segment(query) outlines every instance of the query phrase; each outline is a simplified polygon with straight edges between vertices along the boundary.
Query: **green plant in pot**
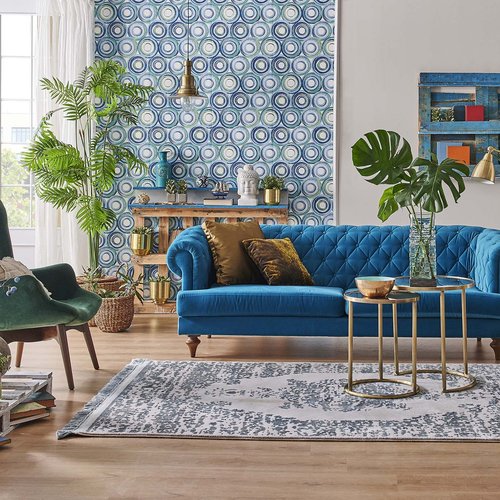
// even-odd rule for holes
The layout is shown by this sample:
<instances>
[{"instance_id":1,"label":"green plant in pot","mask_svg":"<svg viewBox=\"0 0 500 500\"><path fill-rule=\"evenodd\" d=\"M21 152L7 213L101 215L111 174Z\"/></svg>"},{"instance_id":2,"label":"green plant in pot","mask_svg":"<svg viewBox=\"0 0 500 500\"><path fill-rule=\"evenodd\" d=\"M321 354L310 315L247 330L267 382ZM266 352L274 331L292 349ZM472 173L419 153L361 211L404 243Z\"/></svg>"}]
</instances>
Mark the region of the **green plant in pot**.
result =
<instances>
[{"instance_id":1,"label":"green plant in pot","mask_svg":"<svg viewBox=\"0 0 500 500\"><path fill-rule=\"evenodd\" d=\"M116 125L136 125L139 110L147 103L149 93L153 88L121 81L126 69L117 62L109 60L101 60L84 69L73 83L65 83L56 78L45 78L41 80L41 88L48 92L57 107L43 117L30 145L22 157L22 162L35 176L36 194L44 201L69 212L74 212L80 228L89 236L90 267L95 270L98 266L99 238L103 232L110 229L116 217L115 212L105 206L103 196L114 184L118 165L124 161L130 170L147 171L147 165L137 157L131 149L116 143L111 136ZM63 113L65 120L69 122L72 135L69 143L58 138L52 129L51 119L55 113Z\"/></svg>"},{"instance_id":2,"label":"green plant in pot","mask_svg":"<svg viewBox=\"0 0 500 500\"><path fill-rule=\"evenodd\" d=\"M164 304L168 301L170 294L170 278L167 276L163 276L159 275L155 277L151 277L149 281L150 291L150 297L153 302L158 305Z\"/></svg>"},{"instance_id":3,"label":"green plant in pot","mask_svg":"<svg viewBox=\"0 0 500 500\"><path fill-rule=\"evenodd\" d=\"M280 202L281 192L284 188L285 179L270 175L266 175L261 181L264 191L264 203L267 205L278 205Z\"/></svg>"},{"instance_id":4,"label":"green plant in pot","mask_svg":"<svg viewBox=\"0 0 500 500\"><path fill-rule=\"evenodd\" d=\"M136 226L131 230L130 241L130 246L133 253L138 256L143 256L147 255L151 252L153 239L153 229L149 227L141 226Z\"/></svg>"},{"instance_id":5,"label":"green plant in pot","mask_svg":"<svg viewBox=\"0 0 500 500\"><path fill-rule=\"evenodd\" d=\"M184 204L187 203L187 192L188 188L187 184L185 180L180 180L178 181L177 182L177 188L176 203L180 204Z\"/></svg>"},{"instance_id":6,"label":"green plant in pot","mask_svg":"<svg viewBox=\"0 0 500 500\"><path fill-rule=\"evenodd\" d=\"M396 132L383 130L377 130L366 134L352 146L352 160L359 173L369 182L378 185L387 185L379 201L378 218L385 222L389 217L400 209L406 210L410 218L410 277L413 285L430 286L436 283L435 224L436 214L441 212L448 206L447 193L451 193L455 204L465 189L464 176L469 174L469 168L462 163L448 158L439 163L435 155L428 159L413 156L409 143Z\"/></svg>"},{"instance_id":7,"label":"green plant in pot","mask_svg":"<svg viewBox=\"0 0 500 500\"><path fill-rule=\"evenodd\" d=\"M167 203L172 203L172 204L176 202L177 186L177 182L173 179L169 179L166 184L166 188L165 188L167 195Z\"/></svg>"}]
</instances>

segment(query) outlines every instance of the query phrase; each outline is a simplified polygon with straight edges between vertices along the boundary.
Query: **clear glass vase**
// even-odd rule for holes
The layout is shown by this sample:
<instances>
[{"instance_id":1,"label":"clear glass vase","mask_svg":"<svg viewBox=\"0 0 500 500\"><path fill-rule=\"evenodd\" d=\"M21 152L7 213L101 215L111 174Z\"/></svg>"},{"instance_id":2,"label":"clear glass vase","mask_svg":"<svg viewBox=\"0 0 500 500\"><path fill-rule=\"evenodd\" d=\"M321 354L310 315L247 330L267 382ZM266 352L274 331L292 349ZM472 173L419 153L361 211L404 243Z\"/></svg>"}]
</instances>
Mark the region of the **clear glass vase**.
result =
<instances>
[{"instance_id":1,"label":"clear glass vase","mask_svg":"<svg viewBox=\"0 0 500 500\"><path fill-rule=\"evenodd\" d=\"M435 215L427 213L418 213L416 217L411 214L410 219L409 259L410 277L410 283L414 286L435 286L436 282L436 247L435 224Z\"/></svg>"}]
</instances>

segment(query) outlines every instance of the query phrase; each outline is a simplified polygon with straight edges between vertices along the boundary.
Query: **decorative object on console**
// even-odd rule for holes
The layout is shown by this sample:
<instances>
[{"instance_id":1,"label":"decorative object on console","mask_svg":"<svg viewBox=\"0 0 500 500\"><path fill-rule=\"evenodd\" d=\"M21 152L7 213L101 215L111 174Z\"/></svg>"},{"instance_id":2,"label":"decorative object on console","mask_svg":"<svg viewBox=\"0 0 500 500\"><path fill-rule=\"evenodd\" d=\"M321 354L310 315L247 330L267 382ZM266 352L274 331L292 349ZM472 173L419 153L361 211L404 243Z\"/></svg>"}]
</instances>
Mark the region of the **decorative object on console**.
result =
<instances>
[{"instance_id":1,"label":"decorative object on console","mask_svg":"<svg viewBox=\"0 0 500 500\"><path fill-rule=\"evenodd\" d=\"M167 276L162 276L158 275L158 276L150 278L149 282L150 292L150 298L155 304L160 305L167 303L170 295L170 278Z\"/></svg>"},{"instance_id":2,"label":"decorative object on console","mask_svg":"<svg viewBox=\"0 0 500 500\"><path fill-rule=\"evenodd\" d=\"M148 204L150 201L150 196L146 193L142 192L138 195L137 199L137 203L142 204Z\"/></svg>"},{"instance_id":3,"label":"decorative object on console","mask_svg":"<svg viewBox=\"0 0 500 500\"><path fill-rule=\"evenodd\" d=\"M137 226L132 229L130 237L130 246L132 251L135 255L142 256L147 255L151 252L152 246L152 240L153 232L152 228L143 226Z\"/></svg>"},{"instance_id":4,"label":"decorative object on console","mask_svg":"<svg viewBox=\"0 0 500 500\"><path fill-rule=\"evenodd\" d=\"M103 194L113 186L120 162L126 162L129 170L147 171L147 165L137 157L131 149L117 144L113 140L114 127L121 119L130 124L136 124L138 111L147 103L151 87L123 82L125 68L115 60L99 60L85 69L73 83L65 83L56 78L41 80L41 88L49 93L57 108L44 116L29 147L22 155L22 164L37 177L37 195L44 201L69 212L74 212L80 228L89 236L90 267L98 268L100 235L111 228L116 217L115 212L103 204ZM70 125L69 130L74 130L73 144L68 144L58 139L52 130L50 119L55 112L63 112ZM92 133L94 121L97 126L96 131Z\"/></svg>"},{"instance_id":5,"label":"decorative object on console","mask_svg":"<svg viewBox=\"0 0 500 500\"><path fill-rule=\"evenodd\" d=\"M9 346L5 340L0 336L0 401L2 398L2 376L9 370L11 363L11 352Z\"/></svg>"},{"instance_id":6,"label":"decorative object on console","mask_svg":"<svg viewBox=\"0 0 500 500\"><path fill-rule=\"evenodd\" d=\"M431 122L455 121L454 114L454 109L449 107L445 108L437 107L431 107Z\"/></svg>"},{"instance_id":7,"label":"decorative object on console","mask_svg":"<svg viewBox=\"0 0 500 500\"><path fill-rule=\"evenodd\" d=\"M448 157L448 148L452 146L462 146L461 142L438 141L440 142L437 142L436 147L437 161L440 163L445 159Z\"/></svg>"},{"instance_id":8,"label":"decorative object on console","mask_svg":"<svg viewBox=\"0 0 500 500\"><path fill-rule=\"evenodd\" d=\"M242 241L243 246L265 279L268 285L295 286L313 286L314 283L309 273L301 261L293 244L289 238L282 239L250 239Z\"/></svg>"},{"instance_id":9,"label":"decorative object on console","mask_svg":"<svg viewBox=\"0 0 500 500\"><path fill-rule=\"evenodd\" d=\"M468 105L470 106L465 106L465 121L484 121L485 119L485 110L483 105Z\"/></svg>"},{"instance_id":10,"label":"decorative object on console","mask_svg":"<svg viewBox=\"0 0 500 500\"><path fill-rule=\"evenodd\" d=\"M410 217L410 274L413 284L430 285L435 284L436 272L435 229L435 214L444 210L448 205L445 192L445 186L449 189L456 203L465 189L464 176L469 174L469 168L462 163L448 158L438 163L435 155L428 159L418 157L414 159L408 142L395 132L382 130L377 130L366 134L352 146L352 155L353 163L360 174L370 182L377 185L384 184L391 186L385 189L379 202L378 218L384 221L401 208L406 208Z\"/></svg>"},{"instance_id":11,"label":"decorative object on console","mask_svg":"<svg viewBox=\"0 0 500 500\"><path fill-rule=\"evenodd\" d=\"M157 166L155 178L156 180L156 186L160 188L165 188L167 181L171 176L171 165L168 160L168 151L160 151L159 155L160 159Z\"/></svg>"},{"instance_id":12,"label":"decorative object on console","mask_svg":"<svg viewBox=\"0 0 500 500\"><path fill-rule=\"evenodd\" d=\"M210 180L209 179L206 175L201 175L196 178L196 186L200 188L208 188Z\"/></svg>"},{"instance_id":13,"label":"decorative object on console","mask_svg":"<svg viewBox=\"0 0 500 500\"><path fill-rule=\"evenodd\" d=\"M396 278L380 276L361 276L355 278L356 286L363 296L369 298L384 298L392 291Z\"/></svg>"},{"instance_id":14,"label":"decorative object on console","mask_svg":"<svg viewBox=\"0 0 500 500\"><path fill-rule=\"evenodd\" d=\"M184 62L184 73L181 79L181 84L176 94L170 97L170 99L179 102L185 111L191 111L194 106L202 103L206 98L206 96L201 95L198 90L194 76L192 74L192 63L190 59L190 51L191 47L190 34L191 29L190 24L191 9L190 0L187 1L187 26L186 30L187 36L187 41L186 45L187 53L186 59Z\"/></svg>"},{"instance_id":15,"label":"decorative object on console","mask_svg":"<svg viewBox=\"0 0 500 500\"><path fill-rule=\"evenodd\" d=\"M212 192L213 195L216 199L221 200L226 198L229 192L229 188L227 184L225 182L219 181L220 182L216 182Z\"/></svg>"},{"instance_id":16,"label":"decorative object on console","mask_svg":"<svg viewBox=\"0 0 500 500\"><path fill-rule=\"evenodd\" d=\"M205 221L202 226L212 254L216 275L217 283L221 285L249 284L254 283L264 283L264 279L252 260L242 246L242 241L245 240L259 238L263 239L264 236L258 222L219 223L212 221Z\"/></svg>"},{"instance_id":17,"label":"decorative object on console","mask_svg":"<svg viewBox=\"0 0 500 500\"><path fill-rule=\"evenodd\" d=\"M129 267L122 264L117 272L117 276L123 283L119 290L114 291L110 291L99 288L97 283L91 283L92 291L97 294L102 298L102 303L100 308L95 317L97 327L103 331L108 332L117 333L125 330L129 328L133 320L134 314L134 302L135 298L142 302L143 300L143 291L142 284L143 276L141 275L136 278L131 278Z\"/></svg>"},{"instance_id":18,"label":"decorative object on console","mask_svg":"<svg viewBox=\"0 0 500 500\"><path fill-rule=\"evenodd\" d=\"M172 203L173 205L176 201L177 187L175 180L171 179L169 179L166 184L167 202L168 203Z\"/></svg>"},{"instance_id":19,"label":"decorative object on console","mask_svg":"<svg viewBox=\"0 0 500 500\"><path fill-rule=\"evenodd\" d=\"M264 203L267 205L277 205L280 203L281 195L281 191L284 187L284 179L275 176L267 175L262 180L262 186L264 190Z\"/></svg>"},{"instance_id":20,"label":"decorative object on console","mask_svg":"<svg viewBox=\"0 0 500 500\"><path fill-rule=\"evenodd\" d=\"M179 204L186 204L187 202L187 191L188 187L186 181L184 180L179 180L178 182L177 180L176 193L176 203Z\"/></svg>"},{"instance_id":21,"label":"decorative object on console","mask_svg":"<svg viewBox=\"0 0 500 500\"><path fill-rule=\"evenodd\" d=\"M258 174L251 165L245 165L244 167L239 169L237 176L238 195L240 195L240 199L238 201L238 205L249 206L254 206L258 205L259 183L260 178Z\"/></svg>"},{"instance_id":22,"label":"decorative object on console","mask_svg":"<svg viewBox=\"0 0 500 500\"><path fill-rule=\"evenodd\" d=\"M496 175L494 162L493 159L493 152L500 153L500 150L499 150L490 146L487 148L487 152L482 159L476 166L473 171L471 175L471 179L485 184L494 184Z\"/></svg>"}]
</instances>

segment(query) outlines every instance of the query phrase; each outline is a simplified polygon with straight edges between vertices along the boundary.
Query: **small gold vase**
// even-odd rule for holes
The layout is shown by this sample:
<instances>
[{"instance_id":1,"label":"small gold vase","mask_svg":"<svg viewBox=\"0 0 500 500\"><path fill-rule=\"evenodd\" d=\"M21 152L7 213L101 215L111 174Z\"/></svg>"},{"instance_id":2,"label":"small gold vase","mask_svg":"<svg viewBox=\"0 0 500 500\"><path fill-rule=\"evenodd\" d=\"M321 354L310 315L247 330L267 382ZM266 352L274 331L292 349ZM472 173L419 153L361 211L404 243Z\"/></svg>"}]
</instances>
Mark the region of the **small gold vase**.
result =
<instances>
[{"instance_id":1,"label":"small gold vase","mask_svg":"<svg viewBox=\"0 0 500 500\"><path fill-rule=\"evenodd\" d=\"M158 305L165 304L168 300L170 293L170 282L166 281L160 281L162 282L154 281L149 282L150 288L150 297L154 303Z\"/></svg>"},{"instance_id":2,"label":"small gold vase","mask_svg":"<svg viewBox=\"0 0 500 500\"><path fill-rule=\"evenodd\" d=\"M130 235L130 243L131 249L134 254L139 256L143 256L147 255L151 252L152 244L152 234L136 234L134 233Z\"/></svg>"},{"instance_id":3,"label":"small gold vase","mask_svg":"<svg viewBox=\"0 0 500 500\"><path fill-rule=\"evenodd\" d=\"M264 192L264 203L267 205L277 205L280 203L281 191L280 189L265 189Z\"/></svg>"}]
</instances>

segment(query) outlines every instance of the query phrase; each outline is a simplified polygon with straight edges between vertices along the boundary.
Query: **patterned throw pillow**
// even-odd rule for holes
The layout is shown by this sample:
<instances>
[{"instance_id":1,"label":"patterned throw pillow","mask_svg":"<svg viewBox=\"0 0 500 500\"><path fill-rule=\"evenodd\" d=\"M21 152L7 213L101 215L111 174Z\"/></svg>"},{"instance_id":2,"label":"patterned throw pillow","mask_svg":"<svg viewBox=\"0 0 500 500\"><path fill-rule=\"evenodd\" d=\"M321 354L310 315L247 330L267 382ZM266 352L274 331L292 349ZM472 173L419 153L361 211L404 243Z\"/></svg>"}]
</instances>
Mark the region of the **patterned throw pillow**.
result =
<instances>
[{"instance_id":1,"label":"patterned throw pillow","mask_svg":"<svg viewBox=\"0 0 500 500\"><path fill-rule=\"evenodd\" d=\"M249 257L241 244L242 240L253 238L263 238L264 236L258 222L254 221L250 222L230 223L218 223L211 221L205 221L202 226L210 247L216 272L216 280L218 284L224 285L265 283L263 278L253 262Z\"/></svg>"},{"instance_id":2,"label":"patterned throw pillow","mask_svg":"<svg viewBox=\"0 0 500 500\"><path fill-rule=\"evenodd\" d=\"M29 276L34 276L32 272L23 264L21 262L17 261L11 257L6 257L0 260L0 281L4 281L10 279L20 276L31 275Z\"/></svg>"},{"instance_id":3,"label":"patterned throw pillow","mask_svg":"<svg viewBox=\"0 0 500 500\"><path fill-rule=\"evenodd\" d=\"M309 273L301 261L290 239L287 238L283 239L249 239L242 242L248 254L257 266L269 285L295 285L312 286L314 283Z\"/></svg>"}]
</instances>

